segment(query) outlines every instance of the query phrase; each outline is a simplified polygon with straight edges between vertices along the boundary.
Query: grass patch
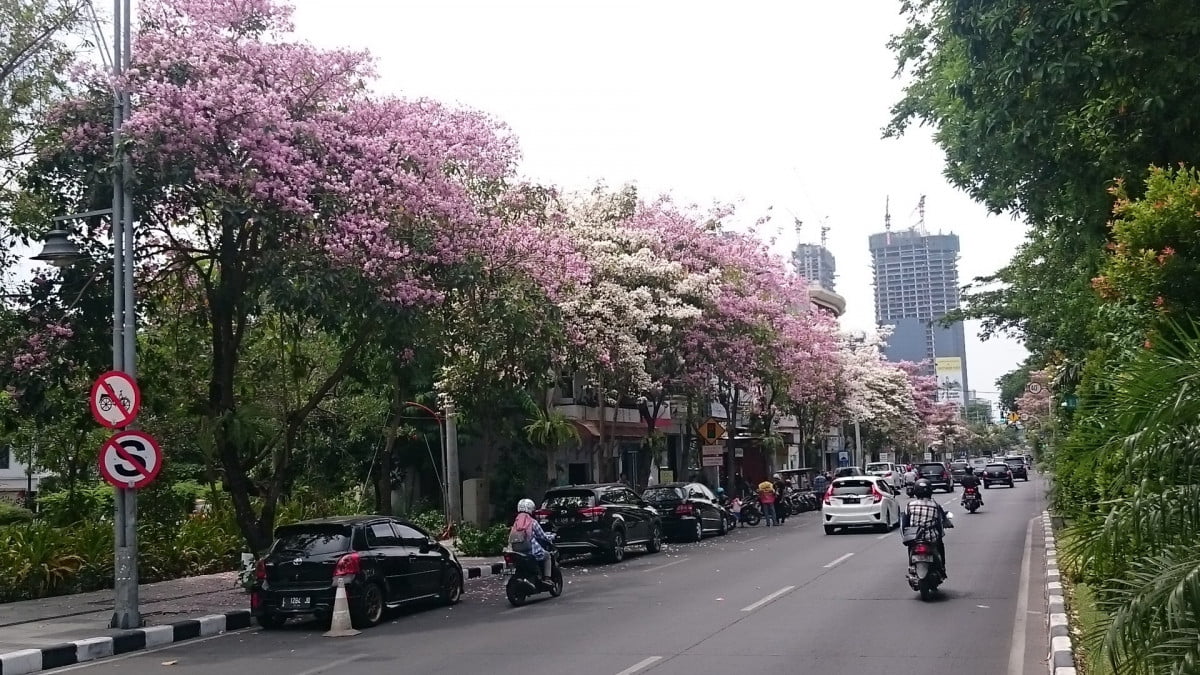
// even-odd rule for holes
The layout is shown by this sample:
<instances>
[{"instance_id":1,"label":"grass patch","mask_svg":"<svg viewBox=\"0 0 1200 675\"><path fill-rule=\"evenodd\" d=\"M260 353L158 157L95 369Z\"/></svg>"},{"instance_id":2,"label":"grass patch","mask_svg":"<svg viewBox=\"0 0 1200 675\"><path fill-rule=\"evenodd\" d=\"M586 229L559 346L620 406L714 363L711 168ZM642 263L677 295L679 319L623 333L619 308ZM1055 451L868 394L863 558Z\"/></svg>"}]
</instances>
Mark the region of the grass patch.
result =
<instances>
[{"instance_id":1,"label":"grass patch","mask_svg":"<svg viewBox=\"0 0 1200 675\"><path fill-rule=\"evenodd\" d=\"M1072 635L1076 657L1077 671L1083 675L1113 675L1113 671L1107 659L1089 648L1087 641L1082 638L1086 635L1093 635L1102 624L1106 616L1096 605L1096 599L1092 588L1085 583L1075 582L1068 585L1068 598Z\"/></svg>"}]
</instances>

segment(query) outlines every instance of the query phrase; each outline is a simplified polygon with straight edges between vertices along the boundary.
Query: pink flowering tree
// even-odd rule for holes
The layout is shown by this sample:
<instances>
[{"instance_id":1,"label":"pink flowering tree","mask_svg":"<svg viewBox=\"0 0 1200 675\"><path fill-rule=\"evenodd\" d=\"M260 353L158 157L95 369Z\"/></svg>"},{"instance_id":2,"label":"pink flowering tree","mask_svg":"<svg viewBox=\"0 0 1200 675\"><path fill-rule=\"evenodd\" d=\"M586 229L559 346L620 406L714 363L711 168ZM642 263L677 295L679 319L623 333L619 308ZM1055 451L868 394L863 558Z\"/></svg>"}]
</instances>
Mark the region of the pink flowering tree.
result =
<instances>
[{"instance_id":1,"label":"pink flowering tree","mask_svg":"<svg viewBox=\"0 0 1200 675\"><path fill-rule=\"evenodd\" d=\"M134 46L135 62L126 83L137 103L125 131L136 170L142 258L167 271L187 274L195 293L194 306L209 335L205 417L212 455L228 488L241 529L255 551L268 546L279 499L287 483L292 456L307 419L346 376L365 346L384 335L389 322L443 303L451 271L528 243L517 235L522 229L491 210L504 197L517 155L515 139L488 116L427 101L374 96L367 86L373 76L371 59L361 52L318 49L290 38L289 7L273 0L150 0L140 5L141 19ZM277 432L247 439L239 391L243 354L265 300L287 312L310 316L336 332L340 355L283 411ZM55 121L65 130L53 162L62 174L74 172L78 195L103 203L102 182L86 183L108 156L102 97L94 95L64 107ZM258 511L249 495L264 495Z\"/></svg>"}]
</instances>

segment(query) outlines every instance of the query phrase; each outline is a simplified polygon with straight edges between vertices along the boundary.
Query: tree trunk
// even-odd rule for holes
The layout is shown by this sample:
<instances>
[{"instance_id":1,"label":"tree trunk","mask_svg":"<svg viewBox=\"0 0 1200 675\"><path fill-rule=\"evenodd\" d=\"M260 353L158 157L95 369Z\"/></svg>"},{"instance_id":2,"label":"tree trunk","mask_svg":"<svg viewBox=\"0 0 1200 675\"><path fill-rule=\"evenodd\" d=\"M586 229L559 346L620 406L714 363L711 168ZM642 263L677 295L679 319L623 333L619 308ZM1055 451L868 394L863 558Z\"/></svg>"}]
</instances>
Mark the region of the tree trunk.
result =
<instances>
[{"instance_id":1,"label":"tree trunk","mask_svg":"<svg viewBox=\"0 0 1200 675\"><path fill-rule=\"evenodd\" d=\"M732 403L726 406L726 436L725 487L727 493L734 494L736 487L734 479L735 467L735 446L737 421L740 402L740 391L735 385L729 384L731 392L725 399Z\"/></svg>"},{"instance_id":2,"label":"tree trunk","mask_svg":"<svg viewBox=\"0 0 1200 675\"><path fill-rule=\"evenodd\" d=\"M399 428L403 418L403 397L400 387L400 379L398 374L394 372L392 377L393 407L393 415L389 422L385 432L385 444L380 454L377 467L378 473L376 483L376 506L377 512L383 515L392 515L392 482L391 478L392 466L391 460Z\"/></svg>"}]
</instances>

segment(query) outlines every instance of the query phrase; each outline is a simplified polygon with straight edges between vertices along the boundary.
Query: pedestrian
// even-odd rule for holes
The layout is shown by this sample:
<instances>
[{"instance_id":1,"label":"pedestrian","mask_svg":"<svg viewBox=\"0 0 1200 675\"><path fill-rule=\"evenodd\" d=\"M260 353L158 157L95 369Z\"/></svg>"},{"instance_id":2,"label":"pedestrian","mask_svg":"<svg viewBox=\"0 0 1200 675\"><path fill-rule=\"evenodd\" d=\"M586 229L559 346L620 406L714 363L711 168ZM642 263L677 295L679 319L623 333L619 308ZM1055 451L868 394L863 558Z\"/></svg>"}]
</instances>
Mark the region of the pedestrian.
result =
<instances>
[{"instance_id":1,"label":"pedestrian","mask_svg":"<svg viewBox=\"0 0 1200 675\"><path fill-rule=\"evenodd\" d=\"M776 494L773 483L769 480L764 479L758 486L759 503L762 506L763 518L768 528L776 524L776 508L775 510Z\"/></svg>"},{"instance_id":2,"label":"pedestrian","mask_svg":"<svg viewBox=\"0 0 1200 675\"><path fill-rule=\"evenodd\" d=\"M816 474L812 482L814 494L818 497L818 499L822 498L828 486L828 479L824 471Z\"/></svg>"},{"instance_id":3,"label":"pedestrian","mask_svg":"<svg viewBox=\"0 0 1200 675\"><path fill-rule=\"evenodd\" d=\"M735 527L742 526L742 517L741 513L742 509L742 502L741 498L735 495L729 503L729 508L734 517L735 523Z\"/></svg>"},{"instance_id":4,"label":"pedestrian","mask_svg":"<svg viewBox=\"0 0 1200 675\"><path fill-rule=\"evenodd\" d=\"M776 496L776 509L775 509L777 524L783 525L790 513L790 510L785 500L789 492L789 488L788 484L779 473L775 473L772 478L772 482Z\"/></svg>"}]
</instances>

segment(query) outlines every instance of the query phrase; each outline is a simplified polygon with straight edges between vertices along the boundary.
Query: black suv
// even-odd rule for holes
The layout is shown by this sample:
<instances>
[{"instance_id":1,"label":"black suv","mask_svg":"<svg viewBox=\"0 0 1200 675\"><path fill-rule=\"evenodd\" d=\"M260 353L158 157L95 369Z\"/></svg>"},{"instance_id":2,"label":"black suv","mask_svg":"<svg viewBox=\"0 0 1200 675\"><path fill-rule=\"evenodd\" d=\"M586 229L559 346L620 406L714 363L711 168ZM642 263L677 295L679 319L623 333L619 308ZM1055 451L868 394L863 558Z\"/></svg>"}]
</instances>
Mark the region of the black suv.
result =
<instances>
[{"instance_id":1,"label":"black suv","mask_svg":"<svg viewBox=\"0 0 1200 675\"><path fill-rule=\"evenodd\" d=\"M1014 478L1020 478L1025 481L1029 481L1027 464L1024 456L1006 456L1003 461L1012 469Z\"/></svg>"},{"instance_id":2,"label":"black suv","mask_svg":"<svg viewBox=\"0 0 1200 675\"><path fill-rule=\"evenodd\" d=\"M659 512L664 529L669 536L685 538L691 541L700 541L706 532L722 535L726 534L728 529L728 512L718 502L716 497L707 487L700 483L675 482L648 487L643 493L642 497Z\"/></svg>"},{"instance_id":3,"label":"black suv","mask_svg":"<svg viewBox=\"0 0 1200 675\"><path fill-rule=\"evenodd\" d=\"M924 479L928 481L933 489L941 488L947 492L954 492L954 484L950 472L945 465L939 462L924 462L916 465L915 469L918 479Z\"/></svg>"},{"instance_id":4,"label":"black suv","mask_svg":"<svg viewBox=\"0 0 1200 675\"><path fill-rule=\"evenodd\" d=\"M416 600L436 598L449 605L457 602L463 591L463 570L453 553L415 525L393 518L381 516L353 516L305 521L276 528L274 543L265 557L257 562L256 585L251 597L251 612L264 629L278 628L291 616L311 614L326 622L332 614L337 578L344 578L352 623L359 628L379 624L386 609Z\"/></svg>"},{"instance_id":5,"label":"black suv","mask_svg":"<svg viewBox=\"0 0 1200 675\"><path fill-rule=\"evenodd\" d=\"M647 552L653 553L661 550L662 534L662 523L658 512L630 487L620 483L610 484L576 485L552 488L546 492L542 507L535 514L545 529L556 534L554 545L565 553L586 552L605 557L612 562L623 561L626 545L644 545Z\"/></svg>"}]
</instances>

